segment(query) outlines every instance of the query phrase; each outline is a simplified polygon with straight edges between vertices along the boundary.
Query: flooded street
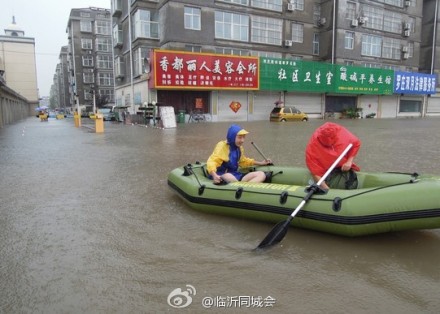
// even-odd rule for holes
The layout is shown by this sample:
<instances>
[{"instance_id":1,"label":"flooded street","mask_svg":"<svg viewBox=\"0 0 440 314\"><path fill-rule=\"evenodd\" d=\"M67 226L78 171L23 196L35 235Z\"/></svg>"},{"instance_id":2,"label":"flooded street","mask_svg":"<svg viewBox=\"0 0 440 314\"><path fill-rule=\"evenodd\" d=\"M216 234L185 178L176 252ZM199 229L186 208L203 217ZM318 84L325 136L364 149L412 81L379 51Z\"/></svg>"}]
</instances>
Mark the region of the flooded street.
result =
<instances>
[{"instance_id":1,"label":"flooded street","mask_svg":"<svg viewBox=\"0 0 440 314\"><path fill-rule=\"evenodd\" d=\"M164 312L211 313L438 313L440 306L440 229L394 233L356 238L347 238L316 232L291 228L281 244L263 254L252 251L274 225L228 217L203 214L187 207L167 186L167 174L172 169L198 160L205 161L218 141L225 138L230 123L202 123L180 124L172 130L105 122L105 134L96 134L86 127L75 128L72 119L53 120L43 123L34 117L0 129L0 313L159 313ZM336 120L362 139L362 146L356 161L363 171L389 171L439 174L440 119L426 119L390 119ZM305 123L240 122L250 132L245 143L246 155L262 160L250 142L255 142L264 154L278 165L305 166L304 153L308 138L324 120L312 120ZM193 299L189 306L176 311L167 301L170 293L179 288ZM262 297L262 308L247 306L246 300Z\"/></svg>"}]
</instances>

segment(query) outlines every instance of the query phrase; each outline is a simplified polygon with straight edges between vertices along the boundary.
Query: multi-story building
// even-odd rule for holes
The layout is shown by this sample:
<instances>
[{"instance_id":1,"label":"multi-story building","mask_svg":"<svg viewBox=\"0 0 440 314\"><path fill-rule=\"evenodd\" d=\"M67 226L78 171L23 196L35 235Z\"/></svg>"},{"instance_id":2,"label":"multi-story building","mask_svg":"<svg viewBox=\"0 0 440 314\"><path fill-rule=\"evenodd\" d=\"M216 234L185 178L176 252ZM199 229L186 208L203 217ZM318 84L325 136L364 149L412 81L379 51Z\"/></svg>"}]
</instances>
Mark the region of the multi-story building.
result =
<instances>
[{"instance_id":1,"label":"multi-story building","mask_svg":"<svg viewBox=\"0 0 440 314\"><path fill-rule=\"evenodd\" d=\"M62 46L59 56L59 62L56 68L56 73L54 77L54 86L56 93L51 93L51 103L53 102L55 106L65 111L70 111L71 108L69 90L69 79L68 56L68 46Z\"/></svg>"},{"instance_id":2,"label":"multi-story building","mask_svg":"<svg viewBox=\"0 0 440 314\"><path fill-rule=\"evenodd\" d=\"M425 73L436 74L439 79L440 75L440 22L439 18L440 2L439 0L424 0L423 5L422 24L421 28L423 29L420 45L420 71ZM430 97L426 111L429 114L436 114L440 112L440 95L434 94L429 96Z\"/></svg>"},{"instance_id":3,"label":"multi-story building","mask_svg":"<svg viewBox=\"0 0 440 314\"><path fill-rule=\"evenodd\" d=\"M70 105L72 108L87 107L87 111L91 111L94 106L98 108L114 101L114 88L111 25L111 17L109 9L90 7L91 8L72 9L70 15L66 31L68 35L68 51L69 85Z\"/></svg>"},{"instance_id":4,"label":"multi-story building","mask_svg":"<svg viewBox=\"0 0 440 314\"><path fill-rule=\"evenodd\" d=\"M0 71L7 86L22 96L26 98L31 105L38 107L39 99L35 53L35 39L30 37L26 37L24 31L15 21L15 17L13 17L12 22L5 30L5 35L0 35Z\"/></svg>"},{"instance_id":5,"label":"multi-story building","mask_svg":"<svg viewBox=\"0 0 440 314\"><path fill-rule=\"evenodd\" d=\"M263 90L258 88L238 89L174 83L166 87L157 83L158 60L153 59L155 49L192 53L196 57L200 54L230 55L245 57L249 56L309 61L364 68L427 73L423 60L430 59L430 51L422 49L427 32L421 27L426 23L424 17L431 14L424 13L424 2L420 0L326 0L316 1L294 0L211 0L200 1L188 0L112 0L112 16L115 84L115 103L120 106L128 106L134 113L142 104L156 102L171 105L177 110L183 110L190 114L196 103L203 104L203 110L211 115L214 121L267 119L274 101L279 100L296 105L313 117L323 117L326 112L340 111L348 106L364 109L364 113L377 113L377 117L418 116L440 113L434 97L408 92L390 95L335 92L294 92L277 88ZM232 103L240 105L239 110L230 110ZM425 1L431 8L438 0ZM432 8L428 12L438 12Z\"/></svg>"}]
</instances>

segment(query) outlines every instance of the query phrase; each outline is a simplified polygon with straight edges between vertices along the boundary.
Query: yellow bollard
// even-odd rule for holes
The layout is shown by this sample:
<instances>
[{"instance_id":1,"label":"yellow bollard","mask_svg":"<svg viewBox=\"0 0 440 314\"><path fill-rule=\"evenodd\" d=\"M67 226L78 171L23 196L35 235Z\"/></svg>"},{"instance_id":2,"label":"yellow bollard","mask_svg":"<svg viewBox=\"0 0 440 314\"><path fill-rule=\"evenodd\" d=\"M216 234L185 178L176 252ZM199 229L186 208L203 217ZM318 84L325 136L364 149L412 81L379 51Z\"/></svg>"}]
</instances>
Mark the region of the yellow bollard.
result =
<instances>
[{"instance_id":1,"label":"yellow bollard","mask_svg":"<svg viewBox=\"0 0 440 314\"><path fill-rule=\"evenodd\" d=\"M81 119L80 115L76 112L74 114L74 121L75 127L80 127L81 125Z\"/></svg>"},{"instance_id":2,"label":"yellow bollard","mask_svg":"<svg viewBox=\"0 0 440 314\"><path fill-rule=\"evenodd\" d=\"M96 114L95 125L95 132L98 133L103 133L104 131L104 127L103 114L99 113Z\"/></svg>"}]
</instances>

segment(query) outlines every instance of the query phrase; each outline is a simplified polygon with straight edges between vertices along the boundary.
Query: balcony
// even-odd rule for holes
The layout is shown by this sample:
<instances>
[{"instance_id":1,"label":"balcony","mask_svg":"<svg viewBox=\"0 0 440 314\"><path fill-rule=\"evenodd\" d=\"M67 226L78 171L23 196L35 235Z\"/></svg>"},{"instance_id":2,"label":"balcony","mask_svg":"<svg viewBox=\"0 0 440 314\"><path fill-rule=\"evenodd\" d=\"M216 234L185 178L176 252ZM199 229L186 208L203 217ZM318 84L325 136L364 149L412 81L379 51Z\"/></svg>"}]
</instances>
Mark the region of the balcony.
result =
<instances>
[{"instance_id":1,"label":"balcony","mask_svg":"<svg viewBox=\"0 0 440 314\"><path fill-rule=\"evenodd\" d=\"M139 22L141 23L136 24L135 29L135 38L159 39L159 24L160 23L151 21L148 22L144 21Z\"/></svg>"},{"instance_id":2,"label":"balcony","mask_svg":"<svg viewBox=\"0 0 440 314\"><path fill-rule=\"evenodd\" d=\"M122 0L114 0L113 3L114 5L112 15L114 17L120 17L122 13Z\"/></svg>"}]
</instances>

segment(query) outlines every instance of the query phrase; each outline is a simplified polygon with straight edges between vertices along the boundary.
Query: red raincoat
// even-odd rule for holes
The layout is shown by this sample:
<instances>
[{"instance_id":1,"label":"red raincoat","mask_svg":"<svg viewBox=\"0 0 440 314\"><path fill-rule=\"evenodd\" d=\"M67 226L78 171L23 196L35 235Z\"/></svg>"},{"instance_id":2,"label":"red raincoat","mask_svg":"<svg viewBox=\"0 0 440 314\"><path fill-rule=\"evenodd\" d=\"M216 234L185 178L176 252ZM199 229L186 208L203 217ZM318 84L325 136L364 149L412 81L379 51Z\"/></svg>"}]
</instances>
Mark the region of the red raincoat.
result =
<instances>
[{"instance_id":1,"label":"red raincoat","mask_svg":"<svg viewBox=\"0 0 440 314\"><path fill-rule=\"evenodd\" d=\"M359 139L342 126L331 122L327 122L318 128L312 135L306 148L306 164L312 174L318 176L322 177L349 144L352 142L353 146L346 155L342 158L337 167L341 167L346 162L348 158L357 154L360 148L361 144ZM356 171L361 170L354 162L352 165L352 169Z\"/></svg>"}]
</instances>

